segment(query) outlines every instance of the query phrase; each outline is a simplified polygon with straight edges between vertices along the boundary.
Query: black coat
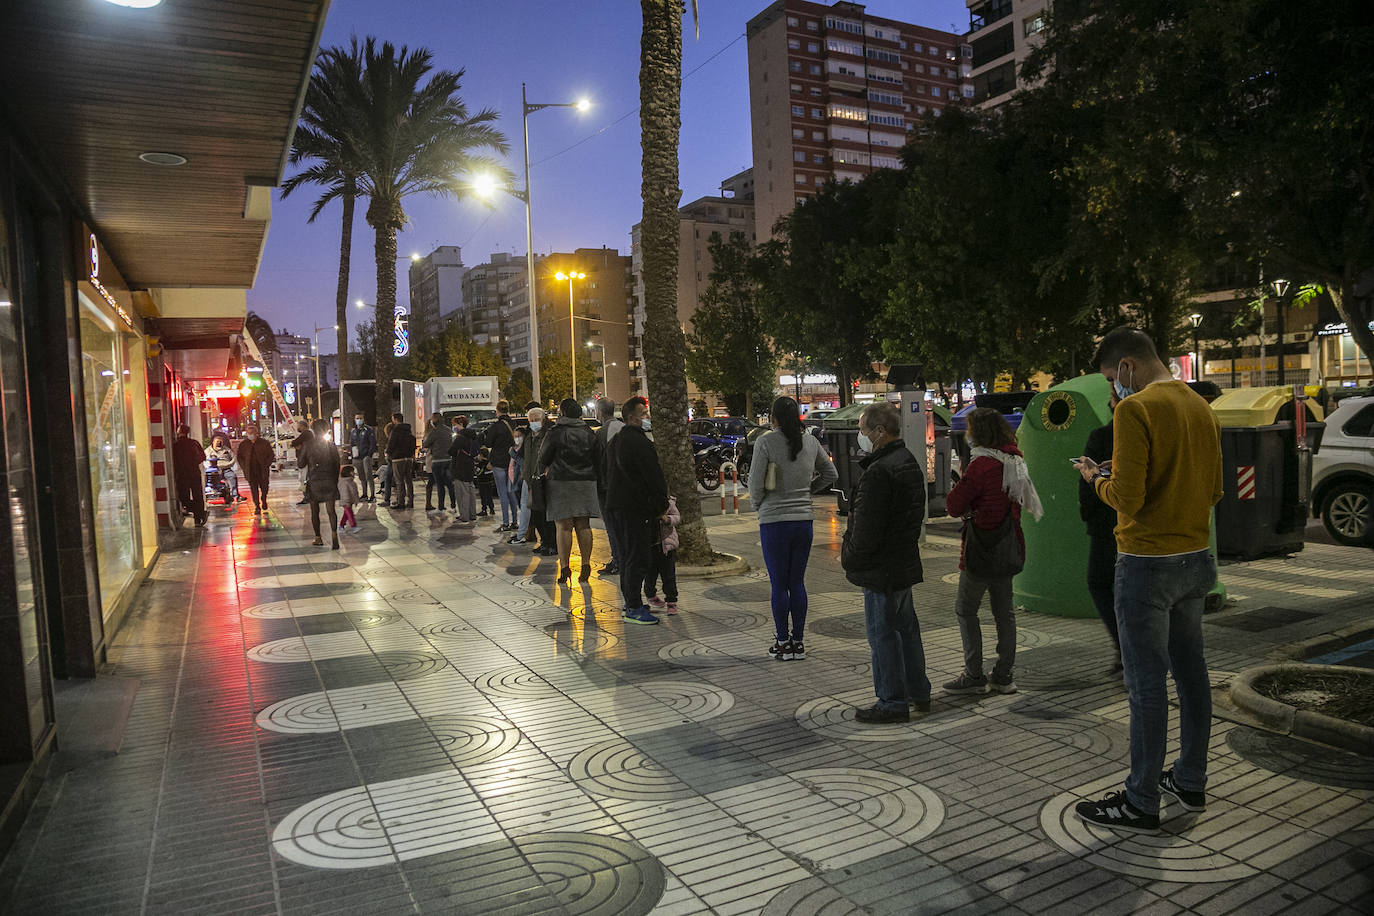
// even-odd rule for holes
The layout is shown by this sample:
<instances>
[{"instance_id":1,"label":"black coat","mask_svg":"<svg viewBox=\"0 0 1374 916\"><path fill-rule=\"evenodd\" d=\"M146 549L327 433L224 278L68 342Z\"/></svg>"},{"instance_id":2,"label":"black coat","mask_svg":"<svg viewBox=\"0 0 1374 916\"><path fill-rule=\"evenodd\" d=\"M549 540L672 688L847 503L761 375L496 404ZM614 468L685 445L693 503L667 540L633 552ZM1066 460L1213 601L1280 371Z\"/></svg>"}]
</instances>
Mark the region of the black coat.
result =
<instances>
[{"instance_id":1,"label":"black coat","mask_svg":"<svg viewBox=\"0 0 1374 916\"><path fill-rule=\"evenodd\" d=\"M236 458L241 471L250 482L265 483L270 480L270 473L275 457L271 444L260 437L253 440L245 438L239 442Z\"/></svg>"},{"instance_id":2,"label":"black coat","mask_svg":"<svg viewBox=\"0 0 1374 916\"><path fill-rule=\"evenodd\" d=\"M607 455L608 483L606 504L610 508L642 518L656 518L668 510L667 485L653 444L641 428L627 424L609 443Z\"/></svg>"},{"instance_id":3,"label":"black coat","mask_svg":"<svg viewBox=\"0 0 1374 916\"><path fill-rule=\"evenodd\" d=\"M1093 486L1080 478L1079 485L1079 503L1080 515L1090 537L1114 538L1114 530L1117 523L1117 511L1104 503L1097 495ZM1082 454L1099 464L1112 458L1114 443L1113 426L1110 421L1106 425L1090 432Z\"/></svg>"},{"instance_id":4,"label":"black coat","mask_svg":"<svg viewBox=\"0 0 1374 916\"><path fill-rule=\"evenodd\" d=\"M338 448L331 442L322 438L316 438L307 448L304 453L307 469L307 493L310 500L316 502L335 501L339 499L338 481L341 463Z\"/></svg>"},{"instance_id":5,"label":"black coat","mask_svg":"<svg viewBox=\"0 0 1374 916\"><path fill-rule=\"evenodd\" d=\"M416 452L416 439L409 423L398 423L393 426L386 448L386 454L389 459L393 460L414 459Z\"/></svg>"},{"instance_id":6,"label":"black coat","mask_svg":"<svg viewBox=\"0 0 1374 916\"><path fill-rule=\"evenodd\" d=\"M925 509L926 481L920 465L899 438L877 450L874 454L860 462L863 472L855 489L842 546L841 561L847 580L858 586L875 591L897 591L924 581L919 544Z\"/></svg>"},{"instance_id":7,"label":"black coat","mask_svg":"<svg viewBox=\"0 0 1374 916\"><path fill-rule=\"evenodd\" d=\"M594 481L598 478L595 460L595 433L580 419L561 418L545 434L539 453L537 475L547 474L548 479L558 481Z\"/></svg>"},{"instance_id":8,"label":"black coat","mask_svg":"<svg viewBox=\"0 0 1374 916\"><path fill-rule=\"evenodd\" d=\"M448 455L453 461L452 467L454 480L461 482L473 482L475 478L476 468L475 460L479 447L474 433L466 428L459 428L453 435L448 451Z\"/></svg>"},{"instance_id":9,"label":"black coat","mask_svg":"<svg viewBox=\"0 0 1374 916\"><path fill-rule=\"evenodd\" d=\"M483 445L489 449L489 460L492 468L506 469L511 461L510 450L514 443L513 428L509 415L501 414L495 422L491 423L484 434Z\"/></svg>"}]
</instances>

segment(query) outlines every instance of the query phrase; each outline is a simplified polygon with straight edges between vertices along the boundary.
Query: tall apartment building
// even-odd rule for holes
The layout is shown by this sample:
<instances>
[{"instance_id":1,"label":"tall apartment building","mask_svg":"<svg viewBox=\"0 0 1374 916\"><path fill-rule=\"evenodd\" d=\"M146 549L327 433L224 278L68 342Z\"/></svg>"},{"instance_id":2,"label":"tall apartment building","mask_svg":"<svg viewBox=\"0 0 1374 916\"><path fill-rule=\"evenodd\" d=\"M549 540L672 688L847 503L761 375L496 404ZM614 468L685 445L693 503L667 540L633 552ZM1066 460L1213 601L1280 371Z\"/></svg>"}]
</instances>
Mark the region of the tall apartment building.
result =
<instances>
[{"instance_id":1,"label":"tall apartment building","mask_svg":"<svg viewBox=\"0 0 1374 916\"><path fill-rule=\"evenodd\" d=\"M295 334L284 328L276 332L276 351L262 354L269 370L284 388L288 384L292 385L293 403L296 395L313 394L315 383L315 366L312 347L312 339Z\"/></svg>"},{"instance_id":2,"label":"tall apartment building","mask_svg":"<svg viewBox=\"0 0 1374 916\"><path fill-rule=\"evenodd\" d=\"M459 246L439 246L427 256L412 261L409 268L409 330L412 347L442 332L444 325L444 316L461 311L463 307L463 291L462 284L464 270Z\"/></svg>"},{"instance_id":3,"label":"tall apartment building","mask_svg":"<svg viewBox=\"0 0 1374 916\"><path fill-rule=\"evenodd\" d=\"M1045 29L1050 0L968 0L970 31L966 39L971 50L971 82L973 86L973 101L981 106L995 106L1006 100L1018 86L1020 67Z\"/></svg>"},{"instance_id":4,"label":"tall apartment building","mask_svg":"<svg viewBox=\"0 0 1374 916\"><path fill-rule=\"evenodd\" d=\"M580 248L568 253L557 252L538 258L536 265L536 301L538 305L540 350L544 353L566 353L575 346L578 362L585 360L597 370L599 391L620 403L631 396L631 326L634 304L630 257L603 246L599 248ZM586 274L585 278L572 280L570 309L569 281L555 278L558 272ZM540 393L549 398L561 398L569 393L545 390ZM579 397L592 394L579 391Z\"/></svg>"},{"instance_id":5,"label":"tall apartment building","mask_svg":"<svg viewBox=\"0 0 1374 916\"><path fill-rule=\"evenodd\" d=\"M719 195L701 197L679 208L679 257L677 291L677 318L685 333L691 331L693 318L708 284L712 265L710 243L714 234L724 238L735 232L743 233L752 243L756 241L754 188L756 183L751 170L746 170L723 181ZM634 394L646 394L648 390L642 348L644 323L642 253L640 243L640 224L632 228L632 270L635 295L632 362ZM705 399L711 407L719 406L720 402L710 393L700 391L688 378L688 400Z\"/></svg>"},{"instance_id":6,"label":"tall apartment building","mask_svg":"<svg viewBox=\"0 0 1374 916\"><path fill-rule=\"evenodd\" d=\"M528 319L520 325L524 337L518 359L511 345L511 320L519 318L522 311L527 310L525 291L527 283L525 257L495 252L486 263L467 269L463 274L461 286L464 307L450 318L461 325L467 334L480 344L493 344L511 368L528 368Z\"/></svg>"},{"instance_id":7,"label":"tall apartment building","mask_svg":"<svg viewBox=\"0 0 1374 916\"><path fill-rule=\"evenodd\" d=\"M767 236L776 222L828 180L858 180L875 168L899 167L898 154L914 119L974 95L968 79L971 53L955 33L868 15L863 4L842 0L829 6L804 0L776 0L747 24L749 82L757 226Z\"/></svg>"}]
</instances>

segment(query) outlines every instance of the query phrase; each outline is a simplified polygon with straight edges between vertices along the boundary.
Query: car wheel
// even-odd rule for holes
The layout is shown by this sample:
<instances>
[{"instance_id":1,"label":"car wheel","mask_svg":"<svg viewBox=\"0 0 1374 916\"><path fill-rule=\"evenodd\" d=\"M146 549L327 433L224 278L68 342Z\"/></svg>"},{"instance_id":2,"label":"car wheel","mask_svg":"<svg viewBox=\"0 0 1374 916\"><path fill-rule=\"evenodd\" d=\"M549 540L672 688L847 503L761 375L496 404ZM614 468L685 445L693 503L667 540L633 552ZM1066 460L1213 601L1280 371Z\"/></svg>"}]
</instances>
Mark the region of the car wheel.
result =
<instances>
[{"instance_id":1,"label":"car wheel","mask_svg":"<svg viewBox=\"0 0 1374 916\"><path fill-rule=\"evenodd\" d=\"M1322 518L1328 533L1339 543L1349 546L1360 546L1367 543L1370 533L1370 484L1340 483L1328 493L1322 505Z\"/></svg>"}]
</instances>

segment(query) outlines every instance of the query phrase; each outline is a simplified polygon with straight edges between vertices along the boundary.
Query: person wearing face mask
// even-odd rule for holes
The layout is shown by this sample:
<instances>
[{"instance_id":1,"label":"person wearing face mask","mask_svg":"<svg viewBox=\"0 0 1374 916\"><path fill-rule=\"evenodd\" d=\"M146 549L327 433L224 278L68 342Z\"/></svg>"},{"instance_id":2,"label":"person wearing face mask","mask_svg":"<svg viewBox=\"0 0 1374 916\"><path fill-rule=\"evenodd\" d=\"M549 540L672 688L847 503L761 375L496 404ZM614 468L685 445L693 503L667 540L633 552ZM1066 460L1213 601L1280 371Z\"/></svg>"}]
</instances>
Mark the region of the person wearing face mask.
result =
<instances>
[{"instance_id":1,"label":"person wearing face mask","mask_svg":"<svg viewBox=\"0 0 1374 916\"><path fill-rule=\"evenodd\" d=\"M239 444L236 455L238 465L247 480L254 505L254 516L261 516L267 506L267 498L270 481L270 473L274 458L273 450L270 444L260 436L259 427L251 424L245 428L245 437Z\"/></svg>"},{"instance_id":2,"label":"person wearing face mask","mask_svg":"<svg viewBox=\"0 0 1374 916\"><path fill-rule=\"evenodd\" d=\"M1135 328L1119 328L1105 335L1091 363L1111 382L1121 402L1116 409L1110 473L1087 455L1075 463L1099 499L1117 511L1114 603L1130 714L1130 771L1123 788L1099 800L1078 802L1074 813L1084 821L1124 832L1158 833L1162 793L1188 811L1203 812L1211 721L1211 687L1203 646L1202 615L1206 596L1216 581L1216 565L1208 550L1211 509L1223 494L1219 420L1206 402L1183 382L1174 380L1148 335ZM1172 675L1179 706L1179 756L1170 770L1163 769L1167 747L1169 710L1167 678Z\"/></svg>"},{"instance_id":3,"label":"person wearing face mask","mask_svg":"<svg viewBox=\"0 0 1374 916\"><path fill-rule=\"evenodd\" d=\"M930 712L931 685L925 671L924 649L910 589L924 580L919 545L925 512L926 480L920 465L900 436L900 414L894 405L881 401L864 408L859 421L860 447L869 454L859 463L864 470L856 486L842 543L841 561L847 580L863 589L866 631L871 653L871 668L877 703L855 711L856 720L865 724L909 721L909 703L920 713Z\"/></svg>"},{"instance_id":4,"label":"person wearing face mask","mask_svg":"<svg viewBox=\"0 0 1374 916\"><path fill-rule=\"evenodd\" d=\"M363 414L359 413L354 416L354 425L349 431L349 446L353 465L356 469L361 501L371 502L375 500L375 486L373 480L373 457L377 450L377 438L374 428L366 424Z\"/></svg>"},{"instance_id":5,"label":"person wearing face mask","mask_svg":"<svg viewBox=\"0 0 1374 916\"><path fill-rule=\"evenodd\" d=\"M448 454L450 458L453 482L454 508L459 524L464 527L473 527L476 523L475 459L480 447L474 435L468 428L468 417L459 415L454 421Z\"/></svg>"},{"instance_id":6,"label":"person wearing face mask","mask_svg":"<svg viewBox=\"0 0 1374 916\"><path fill-rule=\"evenodd\" d=\"M546 416L542 409L535 405L527 407L528 429L525 433L522 445L522 503L516 539L511 543L522 544L531 543L531 551L545 557L557 556L556 524L546 516L546 481L538 474L538 458L548 432Z\"/></svg>"},{"instance_id":7,"label":"person wearing face mask","mask_svg":"<svg viewBox=\"0 0 1374 916\"><path fill-rule=\"evenodd\" d=\"M825 451L813 437L805 434L797 401L787 396L774 401L770 414L770 429L755 444L749 476L749 491L759 522L761 544L771 587L771 604L775 627L775 643L767 649L769 656L780 661L805 659L804 631L808 602L804 579L813 538L812 495L828 489L837 478L837 471Z\"/></svg>"},{"instance_id":8,"label":"person wearing face mask","mask_svg":"<svg viewBox=\"0 0 1374 916\"><path fill-rule=\"evenodd\" d=\"M1115 650L1115 661L1107 673L1113 677L1121 674L1120 643L1114 605L1114 582L1117 553L1114 531L1117 521L1117 511L1102 501L1085 478L1079 482L1079 509L1089 537L1087 581L1088 590L1096 609L1108 632ZM1110 420L1107 424L1090 432L1084 447L1084 456L1109 468L1113 447L1113 424ZM1113 389L1108 404L1109 410L1114 412L1120 401Z\"/></svg>"}]
</instances>

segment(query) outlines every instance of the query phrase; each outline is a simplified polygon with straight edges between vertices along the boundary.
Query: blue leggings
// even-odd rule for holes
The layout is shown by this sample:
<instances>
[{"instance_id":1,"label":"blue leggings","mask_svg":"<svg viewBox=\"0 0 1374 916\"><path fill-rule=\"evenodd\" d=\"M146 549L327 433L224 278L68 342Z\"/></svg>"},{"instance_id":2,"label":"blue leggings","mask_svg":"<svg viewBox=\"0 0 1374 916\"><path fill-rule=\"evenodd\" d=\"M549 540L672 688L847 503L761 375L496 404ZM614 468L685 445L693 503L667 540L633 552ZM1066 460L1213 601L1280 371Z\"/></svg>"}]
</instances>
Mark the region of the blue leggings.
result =
<instances>
[{"instance_id":1,"label":"blue leggings","mask_svg":"<svg viewBox=\"0 0 1374 916\"><path fill-rule=\"evenodd\" d=\"M777 642L802 642L807 609L807 595L804 582L805 573L813 538L813 523L808 520L764 523L760 525L761 544L771 586L771 602Z\"/></svg>"}]
</instances>

